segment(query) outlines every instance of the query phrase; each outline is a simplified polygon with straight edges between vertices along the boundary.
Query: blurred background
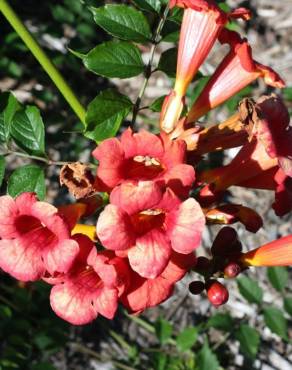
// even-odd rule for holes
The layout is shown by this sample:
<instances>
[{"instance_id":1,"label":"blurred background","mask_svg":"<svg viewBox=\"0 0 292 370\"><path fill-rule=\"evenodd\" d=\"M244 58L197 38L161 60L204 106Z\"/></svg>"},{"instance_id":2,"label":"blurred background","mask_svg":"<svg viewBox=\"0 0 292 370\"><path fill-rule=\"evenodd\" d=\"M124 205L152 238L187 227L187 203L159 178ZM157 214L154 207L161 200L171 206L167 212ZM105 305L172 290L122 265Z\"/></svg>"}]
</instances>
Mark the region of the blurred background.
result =
<instances>
[{"instance_id":1,"label":"blurred background","mask_svg":"<svg viewBox=\"0 0 292 370\"><path fill-rule=\"evenodd\" d=\"M193 370L232 369L292 370L291 324L292 302L291 269L258 269L235 281L226 282L231 296L226 305L218 309L212 308L204 296L193 296L188 293L189 277L179 283L172 298L160 306L149 310L138 317L129 317L121 310L112 322L99 317L93 324L82 327L74 327L57 318L49 307L49 287L43 284L19 284L0 272L0 369L43 370L109 370L114 369L135 370ZM137 97L143 81L143 76L123 80L115 79L109 81L86 70L81 62L68 49L86 52L110 37L94 23L88 5L101 6L105 1L89 0L38 1L34 0L9 0L11 5L50 57L85 106L102 90L113 85L133 100ZM49 78L1 14L0 19L0 91L11 90L21 102L38 106L42 113L46 129L46 144L49 155L53 160L92 162L90 154L96 145L80 135L82 126ZM287 105L292 112L292 1L254 0L249 1L227 0L226 5L232 7L244 6L252 9L253 17L248 23L236 23L232 26L249 39L256 60L274 68L288 84L282 92ZM279 237L292 233L292 216L276 217L271 207L274 195L267 191L257 191L235 188L230 199L233 203L246 204L256 209L265 218L265 226L254 236L239 225L235 225L247 250ZM245 96L257 97L271 91L260 81L246 89L209 115L208 122L221 122L235 112L238 102ZM149 105L162 95L167 95L172 84L175 67L175 59L172 67L170 64L168 73L154 72L144 96L143 106ZM59 187L57 167L46 167L46 177L50 180L46 200L59 204L69 199L66 190ZM157 49L154 60L157 64L162 52L172 47L178 36L178 26L173 22L167 22L164 33L165 41ZM217 45L200 71L204 76L211 75L226 50ZM138 118L138 126L157 131L159 113L145 109ZM9 157L7 176L16 168L31 162L15 157ZM209 248L219 228L213 227L205 232L203 245ZM234 155L234 151L228 151L223 155L211 156L210 163L225 163ZM151 47L141 46L144 61L148 60ZM190 94L190 100L201 87L196 81ZM202 247L200 254L207 255ZM2 186L2 194L7 190Z\"/></svg>"}]
</instances>

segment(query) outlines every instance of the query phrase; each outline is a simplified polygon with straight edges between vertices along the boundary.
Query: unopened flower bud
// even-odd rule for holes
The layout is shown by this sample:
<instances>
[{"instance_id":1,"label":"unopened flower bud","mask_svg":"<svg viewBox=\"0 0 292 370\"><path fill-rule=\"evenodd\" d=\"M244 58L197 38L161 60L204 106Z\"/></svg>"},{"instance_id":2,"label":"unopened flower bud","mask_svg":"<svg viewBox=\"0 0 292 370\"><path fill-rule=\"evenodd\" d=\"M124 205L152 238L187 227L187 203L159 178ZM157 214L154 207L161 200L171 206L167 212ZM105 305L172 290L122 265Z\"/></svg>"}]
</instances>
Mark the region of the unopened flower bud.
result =
<instances>
[{"instance_id":1,"label":"unopened flower bud","mask_svg":"<svg viewBox=\"0 0 292 370\"><path fill-rule=\"evenodd\" d=\"M228 290L220 283L216 281L213 280L208 283L207 288L207 295L209 300L215 307L219 307L219 306L224 304L228 301L229 295Z\"/></svg>"},{"instance_id":2,"label":"unopened flower bud","mask_svg":"<svg viewBox=\"0 0 292 370\"><path fill-rule=\"evenodd\" d=\"M197 258L197 262L195 267L195 271L199 272L200 273L205 273L209 271L212 265L212 264L211 260L205 257L202 256Z\"/></svg>"},{"instance_id":3,"label":"unopened flower bud","mask_svg":"<svg viewBox=\"0 0 292 370\"><path fill-rule=\"evenodd\" d=\"M230 262L224 269L224 277L227 278L234 278L240 274L242 270L242 268L238 263L234 262Z\"/></svg>"},{"instance_id":4,"label":"unopened flower bud","mask_svg":"<svg viewBox=\"0 0 292 370\"><path fill-rule=\"evenodd\" d=\"M242 248L241 242L238 239L237 233L236 230L231 227L227 226L221 229L217 235L214 241L212 246L211 251L214 256L226 256L234 254L237 254L241 252Z\"/></svg>"},{"instance_id":5,"label":"unopened flower bud","mask_svg":"<svg viewBox=\"0 0 292 370\"><path fill-rule=\"evenodd\" d=\"M191 294L197 295L202 293L205 288L205 284L201 281L194 281L189 284L189 290Z\"/></svg>"}]
</instances>

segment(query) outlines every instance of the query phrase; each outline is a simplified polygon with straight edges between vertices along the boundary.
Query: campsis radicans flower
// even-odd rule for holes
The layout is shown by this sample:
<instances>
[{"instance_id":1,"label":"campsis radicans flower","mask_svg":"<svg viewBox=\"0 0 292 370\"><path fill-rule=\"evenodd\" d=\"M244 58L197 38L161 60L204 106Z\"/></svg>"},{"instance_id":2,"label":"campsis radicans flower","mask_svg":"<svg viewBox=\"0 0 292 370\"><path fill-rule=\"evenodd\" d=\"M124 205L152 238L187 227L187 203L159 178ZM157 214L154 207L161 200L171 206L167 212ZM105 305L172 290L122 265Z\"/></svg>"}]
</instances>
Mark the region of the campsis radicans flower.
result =
<instances>
[{"instance_id":1,"label":"campsis radicans flower","mask_svg":"<svg viewBox=\"0 0 292 370\"><path fill-rule=\"evenodd\" d=\"M267 266L265 267L274 266L287 266L292 265L292 235L290 235L276 240L252 250L246 253L242 254L240 260L244 265L249 266Z\"/></svg>"},{"instance_id":2,"label":"campsis radicans flower","mask_svg":"<svg viewBox=\"0 0 292 370\"><path fill-rule=\"evenodd\" d=\"M73 238L79 245L79 252L73 264L67 273L44 278L45 281L54 285L51 290L50 299L51 305L53 310L58 316L74 325L81 325L89 323L93 320L100 314L109 319L113 318L117 309L119 296L123 293L128 281L128 266L124 259L115 256L114 252L108 251L98 252L91 240L84 235L80 234L76 234Z\"/></svg>"},{"instance_id":3,"label":"campsis radicans flower","mask_svg":"<svg viewBox=\"0 0 292 370\"><path fill-rule=\"evenodd\" d=\"M223 43L227 43L231 46L229 52L218 67L189 111L187 118L187 122L194 122L204 115L210 110L216 107L224 102L257 79L262 77L266 84L274 87L281 88L285 87L285 83L277 73L269 67L261 64L255 61L252 56L252 51L250 46L246 39L242 39L238 33L224 29L220 34L219 40Z\"/></svg>"},{"instance_id":4,"label":"campsis radicans flower","mask_svg":"<svg viewBox=\"0 0 292 370\"><path fill-rule=\"evenodd\" d=\"M110 197L110 203L99 216L96 229L98 238L107 249L115 251L117 255L128 257L131 268L144 278L154 279L161 274L169 262L173 250L179 253L187 255L196 249L201 242L202 232L205 225L205 218L200 206L192 197L182 202L168 187L164 193L156 183L149 181L141 181L136 184L130 183L124 183L112 191Z\"/></svg>"},{"instance_id":5,"label":"campsis radicans flower","mask_svg":"<svg viewBox=\"0 0 292 370\"><path fill-rule=\"evenodd\" d=\"M178 52L176 80L174 88L166 98L163 105L160 120L160 126L162 130L168 133L174 129L178 121L183 110L186 92L189 85L208 55L223 28L231 17L250 19L250 12L243 8L238 9L234 12L228 14L224 12L217 6L215 1L205 0L177 0L175 1L170 1L170 7L178 6L184 8L184 12L180 36Z\"/></svg>"},{"instance_id":6,"label":"campsis radicans flower","mask_svg":"<svg viewBox=\"0 0 292 370\"><path fill-rule=\"evenodd\" d=\"M93 155L99 162L97 173L98 178L110 189L126 181L146 181L151 180L158 183L161 186L167 186L180 195L187 196L191 186L195 179L195 173L192 166L185 164L186 145L182 140L172 141L165 134L155 135L142 129L139 133L133 133L129 127L121 136L120 139L114 138L105 140L94 150Z\"/></svg>"},{"instance_id":7,"label":"campsis radicans flower","mask_svg":"<svg viewBox=\"0 0 292 370\"><path fill-rule=\"evenodd\" d=\"M174 284L183 278L190 268L194 266L196 262L196 256L192 253L186 255L177 253L173 251L167 265L161 274L153 279L144 278L131 269L130 268L129 283L127 288L120 298L120 300L130 313L139 313L143 311L147 308L153 307L161 303L170 297L173 292Z\"/></svg>"},{"instance_id":8,"label":"campsis radicans flower","mask_svg":"<svg viewBox=\"0 0 292 370\"><path fill-rule=\"evenodd\" d=\"M0 196L0 267L6 272L17 279L23 281L35 281L42 277L47 270L51 274L57 272L64 273L69 270L79 250L78 243L70 237L70 226L55 207L45 202L38 201L35 194L26 192L18 196L15 200L9 196Z\"/></svg>"},{"instance_id":9,"label":"campsis radicans flower","mask_svg":"<svg viewBox=\"0 0 292 370\"><path fill-rule=\"evenodd\" d=\"M289 125L289 113L279 96L271 95L272 96L260 98L256 104L247 100L249 113L246 123L246 128L249 135L250 139L241 149L230 164L211 170L202 172L200 176L200 181L211 184L201 190L202 198L207 197L212 200L211 194L220 194L229 187L233 185L276 190L276 204L277 203L281 202L281 197L277 195L281 191L286 193L283 199L289 200L288 204L291 204L291 186L289 181L292 175L292 129ZM292 208L279 204L273 207L278 210L277 214L282 215Z\"/></svg>"}]
</instances>

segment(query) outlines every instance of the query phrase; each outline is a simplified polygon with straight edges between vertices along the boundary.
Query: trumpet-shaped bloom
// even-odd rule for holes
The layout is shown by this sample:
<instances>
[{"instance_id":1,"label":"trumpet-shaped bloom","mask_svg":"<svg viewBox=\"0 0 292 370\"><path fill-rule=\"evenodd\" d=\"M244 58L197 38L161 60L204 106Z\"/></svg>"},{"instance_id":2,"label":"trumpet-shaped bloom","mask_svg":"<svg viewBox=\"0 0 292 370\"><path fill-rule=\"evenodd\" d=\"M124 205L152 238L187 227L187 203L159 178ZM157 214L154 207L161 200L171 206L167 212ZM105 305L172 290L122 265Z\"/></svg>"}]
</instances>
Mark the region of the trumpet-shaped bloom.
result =
<instances>
[{"instance_id":1,"label":"trumpet-shaped bloom","mask_svg":"<svg viewBox=\"0 0 292 370\"><path fill-rule=\"evenodd\" d=\"M100 216L97 223L97 236L106 248L115 251L118 255L128 256L130 264L133 270L143 277L153 279L160 275L170 261L172 250L187 255L199 246L203 229L205 224L205 218L200 206L194 199L190 198L182 203L169 188L163 193L159 186L152 182L140 182L136 185L129 183L123 184L112 191L110 198L111 204L107 206Z\"/></svg>"},{"instance_id":2,"label":"trumpet-shaped bloom","mask_svg":"<svg viewBox=\"0 0 292 370\"><path fill-rule=\"evenodd\" d=\"M214 108L221 104L247 86L258 78L262 77L267 84L274 87L281 88L285 86L284 82L278 74L270 68L259 63L253 60L251 48L246 39L243 39L235 32L224 29L219 36L222 43L229 43L231 48L229 52L218 67L210 79L200 95L194 104L191 108L187 118L187 122L193 122L202 116L206 114L209 110Z\"/></svg>"},{"instance_id":3,"label":"trumpet-shaped bloom","mask_svg":"<svg viewBox=\"0 0 292 370\"><path fill-rule=\"evenodd\" d=\"M114 318L118 303L118 297L122 294L127 283L128 266L124 260L115 256L113 252L108 251L98 252L91 240L82 234L73 236L80 246L80 251L71 269L66 273L54 278L44 279L54 285L51 291L50 300L52 308L58 316L74 325L81 325L89 323L93 320L100 314L110 319Z\"/></svg>"},{"instance_id":4,"label":"trumpet-shaped bloom","mask_svg":"<svg viewBox=\"0 0 292 370\"><path fill-rule=\"evenodd\" d=\"M189 269L194 266L196 259L194 254L183 255L172 251L171 257L165 269L158 277L151 279L144 278L131 270L129 277L129 286L121 297L122 304L128 309L130 313L138 313L143 311L147 308L156 306L167 299L172 295L174 284L181 279L182 279Z\"/></svg>"},{"instance_id":5,"label":"trumpet-shaped bloom","mask_svg":"<svg viewBox=\"0 0 292 370\"><path fill-rule=\"evenodd\" d=\"M157 182L162 186L165 185L171 187L174 191L180 195L187 195L192 184L195 178L195 173L193 167L185 164L185 160L186 144L182 141L172 141L164 135L158 136L143 130L138 133L133 133L131 129L127 129L121 136L120 140L116 138L108 139L103 142L94 150L93 156L100 161L97 173L98 177L111 189L120 184L126 181L144 181L151 180Z\"/></svg>"},{"instance_id":6,"label":"trumpet-shaped bloom","mask_svg":"<svg viewBox=\"0 0 292 370\"><path fill-rule=\"evenodd\" d=\"M248 266L288 266L292 264L292 235L284 237L264 245L260 247L243 254L241 257L241 262Z\"/></svg>"},{"instance_id":7,"label":"trumpet-shaped bloom","mask_svg":"<svg viewBox=\"0 0 292 370\"><path fill-rule=\"evenodd\" d=\"M0 197L0 238L0 267L6 272L17 279L23 281L33 281L38 279L43 276L46 271L52 274L56 272L65 272L69 270L79 250L78 243L70 238L70 227L59 213L57 208L47 203L38 201L34 193L21 193L15 200L9 196L4 196Z\"/></svg>"},{"instance_id":8,"label":"trumpet-shaped bloom","mask_svg":"<svg viewBox=\"0 0 292 370\"><path fill-rule=\"evenodd\" d=\"M205 60L222 30L230 17L243 18L247 19L251 16L248 10L241 8L232 13L226 14L217 6L215 1L198 0L184 1L170 1L170 7L177 6L185 8L180 35L177 64L177 70L174 90L166 97L161 111L160 124L162 130L169 133L174 129L178 122L184 106L184 99L188 87L200 67Z\"/></svg>"},{"instance_id":9,"label":"trumpet-shaped bloom","mask_svg":"<svg viewBox=\"0 0 292 370\"><path fill-rule=\"evenodd\" d=\"M245 144L229 165L214 169L203 173L200 179L205 182L212 183L214 191L221 191L226 189L232 185L239 185L265 173L263 172L281 167L283 171L287 176L291 176L292 166L292 130L289 126L289 115L287 109L279 97L273 95L269 97L264 97L259 100L257 104L250 103L250 108L252 112L247 128L251 141Z\"/></svg>"}]
</instances>

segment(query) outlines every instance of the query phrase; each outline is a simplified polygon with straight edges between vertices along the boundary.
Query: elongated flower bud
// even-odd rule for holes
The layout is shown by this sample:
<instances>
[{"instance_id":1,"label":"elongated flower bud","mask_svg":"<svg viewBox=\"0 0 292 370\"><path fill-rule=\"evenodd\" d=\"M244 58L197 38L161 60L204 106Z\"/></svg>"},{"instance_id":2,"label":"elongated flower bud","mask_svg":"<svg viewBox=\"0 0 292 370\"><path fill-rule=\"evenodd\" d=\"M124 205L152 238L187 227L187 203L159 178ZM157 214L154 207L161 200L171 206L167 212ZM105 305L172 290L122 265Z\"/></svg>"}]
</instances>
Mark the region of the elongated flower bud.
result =
<instances>
[{"instance_id":1,"label":"elongated flower bud","mask_svg":"<svg viewBox=\"0 0 292 370\"><path fill-rule=\"evenodd\" d=\"M241 256L241 261L247 266L287 266L292 265L292 235L288 235L290 236L283 237L246 253Z\"/></svg>"}]
</instances>

